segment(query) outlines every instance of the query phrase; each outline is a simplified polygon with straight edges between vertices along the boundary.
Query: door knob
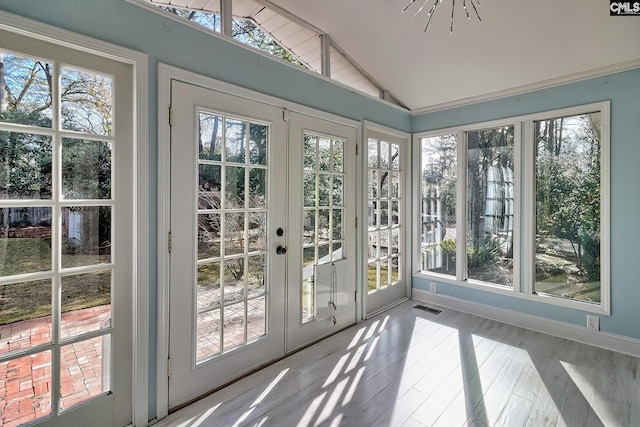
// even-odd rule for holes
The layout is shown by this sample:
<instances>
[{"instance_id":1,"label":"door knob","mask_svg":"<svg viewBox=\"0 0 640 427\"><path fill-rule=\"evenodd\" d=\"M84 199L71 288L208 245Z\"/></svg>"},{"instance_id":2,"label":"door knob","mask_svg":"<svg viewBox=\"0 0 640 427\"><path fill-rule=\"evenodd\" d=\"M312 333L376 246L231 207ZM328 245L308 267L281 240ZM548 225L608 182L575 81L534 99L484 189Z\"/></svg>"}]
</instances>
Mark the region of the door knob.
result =
<instances>
[{"instance_id":1,"label":"door knob","mask_svg":"<svg viewBox=\"0 0 640 427\"><path fill-rule=\"evenodd\" d=\"M287 248L279 245L276 249L276 253L280 255L286 254L287 250Z\"/></svg>"}]
</instances>

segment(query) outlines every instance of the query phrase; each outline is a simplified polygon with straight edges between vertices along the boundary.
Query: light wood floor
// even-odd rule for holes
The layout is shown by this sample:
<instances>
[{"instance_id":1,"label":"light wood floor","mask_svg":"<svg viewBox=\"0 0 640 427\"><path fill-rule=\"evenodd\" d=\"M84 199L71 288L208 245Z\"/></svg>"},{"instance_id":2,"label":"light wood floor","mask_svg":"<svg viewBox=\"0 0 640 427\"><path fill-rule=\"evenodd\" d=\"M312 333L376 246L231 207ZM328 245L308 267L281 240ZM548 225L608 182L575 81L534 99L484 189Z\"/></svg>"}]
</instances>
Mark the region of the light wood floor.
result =
<instances>
[{"instance_id":1,"label":"light wood floor","mask_svg":"<svg viewBox=\"0 0 640 427\"><path fill-rule=\"evenodd\" d=\"M418 302L408 301L395 308L280 361L160 421L156 426L276 426L280 427L297 426L529 426L640 426L640 396L639 359L446 309L436 315L413 308Z\"/></svg>"}]
</instances>

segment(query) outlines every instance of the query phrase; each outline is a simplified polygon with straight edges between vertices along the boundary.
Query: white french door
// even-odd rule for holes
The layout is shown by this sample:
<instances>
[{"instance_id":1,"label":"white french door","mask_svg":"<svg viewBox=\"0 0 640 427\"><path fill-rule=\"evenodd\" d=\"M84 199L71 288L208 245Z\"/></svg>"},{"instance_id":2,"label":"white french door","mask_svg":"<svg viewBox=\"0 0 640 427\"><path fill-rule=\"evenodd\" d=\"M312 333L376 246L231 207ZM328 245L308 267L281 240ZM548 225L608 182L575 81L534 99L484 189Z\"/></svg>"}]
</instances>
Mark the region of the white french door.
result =
<instances>
[{"instance_id":1,"label":"white french door","mask_svg":"<svg viewBox=\"0 0 640 427\"><path fill-rule=\"evenodd\" d=\"M12 426L27 423L51 426L91 425L96 426L124 426L132 422L132 377L133 211L133 70L129 65L13 33L0 30L0 221L0 425Z\"/></svg>"},{"instance_id":2,"label":"white french door","mask_svg":"<svg viewBox=\"0 0 640 427\"><path fill-rule=\"evenodd\" d=\"M168 407L174 408L230 381L293 350L356 322L356 247L355 228L356 196L355 127L291 112L265 103L183 82L171 80L171 190L170 215L169 354Z\"/></svg>"},{"instance_id":3,"label":"white french door","mask_svg":"<svg viewBox=\"0 0 640 427\"><path fill-rule=\"evenodd\" d=\"M293 350L317 340L356 322L356 142L357 132L355 127L292 112L290 116L289 145L289 224L287 282L288 297L287 350Z\"/></svg>"},{"instance_id":4,"label":"white french door","mask_svg":"<svg viewBox=\"0 0 640 427\"><path fill-rule=\"evenodd\" d=\"M367 295L366 312L370 315L395 303L408 295L406 283L407 235L406 205L408 200L409 188L408 175L406 168L408 161L408 137L404 138L368 129L367 136L366 167L367 171L367 210L366 257L367 261L366 274Z\"/></svg>"},{"instance_id":5,"label":"white french door","mask_svg":"<svg viewBox=\"0 0 640 427\"><path fill-rule=\"evenodd\" d=\"M173 80L171 101L173 114L171 133L171 241L170 266L169 407L173 408L192 399L284 354L285 254L277 247L284 248L286 223L286 123L283 119L283 109Z\"/></svg>"}]
</instances>

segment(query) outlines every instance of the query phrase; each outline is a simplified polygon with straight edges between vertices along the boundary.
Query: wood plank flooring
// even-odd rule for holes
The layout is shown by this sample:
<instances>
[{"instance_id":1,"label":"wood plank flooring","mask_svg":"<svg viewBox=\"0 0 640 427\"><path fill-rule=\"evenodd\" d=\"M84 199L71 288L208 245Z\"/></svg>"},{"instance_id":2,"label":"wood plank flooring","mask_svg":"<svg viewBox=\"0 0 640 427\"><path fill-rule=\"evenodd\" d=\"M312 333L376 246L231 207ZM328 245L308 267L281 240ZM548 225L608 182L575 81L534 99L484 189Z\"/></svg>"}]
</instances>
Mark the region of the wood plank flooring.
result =
<instances>
[{"instance_id":1,"label":"wood plank flooring","mask_svg":"<svg viewBox=\"0 0 640 427\"><path fill-rule=\"evenodd\" d=\"M416 301L408 301L391 310L342 332L276 363L161 420L155 427L318 426L392 426L411 427L434 426L502 426L513 427L556 426L585 427L640 426L640 359L519 328L447 309L437 315L414 308Z\"/></svg>"}]
</instances>

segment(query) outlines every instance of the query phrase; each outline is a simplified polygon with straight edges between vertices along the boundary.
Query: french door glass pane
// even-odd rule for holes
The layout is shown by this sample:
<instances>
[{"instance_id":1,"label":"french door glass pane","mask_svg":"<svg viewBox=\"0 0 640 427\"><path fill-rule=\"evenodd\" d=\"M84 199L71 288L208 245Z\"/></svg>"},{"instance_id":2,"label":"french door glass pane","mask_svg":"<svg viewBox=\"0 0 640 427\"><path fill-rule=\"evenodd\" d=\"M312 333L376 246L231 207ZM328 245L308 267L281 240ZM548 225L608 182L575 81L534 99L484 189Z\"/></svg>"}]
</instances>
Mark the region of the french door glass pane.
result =
<instances>
[{"instance_id":1,"label":"french door glass pane","mask_svg":"<svg viewBox=\"0 0 640 427\"><path fill-rule=\"evenodd\" d=\"M62 227L61 240L62 255L61 260L62 268L78 267L111 262L111 206L74 206L62 208Z\"/></svg>"},{"instance_id":2,"label":"french door glass pane","mask_svg":"<svg viewBox=\"0 0 640 427\"><path fill-rule=\"evenodd\" d=\"M268 293L265 278L267 263L268 184L269 176L268 164L269 126L219 114L202 111L198 115L199 119L198 164L199 162L197 236L198 248L196 296L197 315L195 321L195 362L199 364L267 335L266 312Z\"/></svg>"},{"instance_id":3,"label":"french door glass pane","mask_svg":"<svg viewBox=\"0 0 640 427\"><path fill-rule=\"evenodd\" d=\"M467 133L468 154L467 225L467 256L468 278L505 286L513 286L514 167L514 126L496 128L476 131Z\"/></svg>"},{"instance_id":4,"label":"french door glass pane","mask_svg":"<svg viewBox=\"0 0 640 427\"><path fill-rule=\"evenodd\" d=\"M52 232L51 223L52 209L48 207L11 207L0 209L0 275L5 276L46 271L50 271L52 267L51 254L51 236Z\"/></svg>"},{"instance_id":5,"label":"french door glass pane","mask_svg":"<svg viewBox=\"0 0 640 427\"><path fill-rule=\"evenodd\" d=\"M106 392L110 391L110 341L111 336L107 334L102 336L62 346L60 350L60 361L61 365L60 376L60 409L64 410Z\"/></svg>"},{"instance_id":6,"label":"french door glass pane","mask_svg":"<svg viewBox=\"0 0 640 427\"><path fill-rule=\"evenodd\" d=\"M302 310L302 323L315 319L315 304L314 300L315 290L315 265L343 259L344 242L343 237L344 194L344 155L345 141L321 135L305 132L303 151L303 174L304 178L303 189L303 245Z\"/></svg>"},{"instance_id":7,"label":"french door glass pane","mask_svg":"<svg viewBox=\"0 0 640 427\"><path fill-rule=\"evenodd\" d=\"M420 194L421 216L420 222L421 232L420 269L424 271L430 271L453 276L456 276L456 237L457 155L457 138L455 134L421 138L421 190Z\"/></svg>"},{"instance_id":8,"label":"french door glass pane","mask_svg":"<svg viewBox=\"0 0 640 427\"><path fill-rule=\"evenodd\" d=\"M19 54L15 54L0 50L0 61L3 65L4 81L6 87L0 94L4 95L0 101L0 105L7 106L0 114L0 122L5 122L40 127L51 128L52 120L52 88L50 83L53 77L53 64L49 61L34 58Z\"/></svg>"},{"instance_id":9,"label":"french door glass pane","mask_svg":"<svg viewBox=\"0 0 640 427\"><path fill-rule=\"evenodd\" d=\"M31 133L0 131L0 199L51 199L52 193L52 138L48 136Z\"/></svg>"},{"instance_id":10,"label":"french door glass pane","mask_svg":"<svg viewBox=\"0 0 640 427\"><path fill-rule=\"evenodd\" d=\"M64 199L111 199L111 158L112 148L110 142L66 138L62 138L62 190Z\"/></svg>"},{"instance_id":11,"label":"french door glass pane","mask_svg":"<svg viewBox=\"0 0 640 427\"><path fill-rule=\"evenodd\" d=\"M0 396L0 408L2 408L0 419L5 425L16 425L28 422L51 414L52 402L52 351L47 351L28 355L0 363L0 376L4 381L3 392Z\"/></svg>"},{"instance_id":12,"label":"french door glass pane","mask_svg":"<svg viewBox=\"0 0 640 427\"><path fill-rule=\"evenodd\" d=\"M110 327L111 323L111 271L101 271L103 272L88 273L61 277L61 321L60 325L62 338L68 338Z\"/></svg>"},{"instance_id":13,"label":"french door glass pane","mask_svg":"<svg viewBox=\"0 0 640 427\"><path fill-rule=\"evenodd\" d=\"M542 294L600 304L600 251L601 247L600 210L600 134L601 112L541 121L535 123L536 147L536 226L535 291Z\"/></svg>"},{"instance_id":14,"label":"french door glass pane","mask_svg":"<svg viewBox=\"0 0 640 427\"><path fill-rule=\"evenodd\" d=\"M32 347L52 342L52 319L51 315L52 287L51 279L31 281L0 285L0 338L0 355L13 351Z\"/></svg>"},{"instance_id":15,"label":"french door glass pane","mask_svg":"<svg viewBox=\"0 0 640 427\"><path fill-rule=\"evenodd\" d=\"M368 288L370 292L382 289L397 282L399 277L392 281L389 272L390 255L398 252L401 228L398 210L400 197L402 193L400 177L402 172L392 172L399 169L400 145L369 137L368 145L368 263ZM391 210L395 205L395 221Z\"/></svg>"},{"instance_id":16,"label":"french door glass pane","mask_svg":"<svg viewBox=\"0 0 640 427\"><path fill-rule=\"evenodd\" d=\"M213 310L197 314L196 319L196 363L200 363L208 360L215 356L220 354L221 350L220 341L221 337L220 322L221 309L215 309Z\"/></svg>"},{"instance_id":17,"label":"french door glass pane","mask_svg":"<svg viewBox=\"0 0 640 427\"><path fill-rule=\"evenodd\" d=\"M61 124L63 129L101 135L112 135L113 119L113 78L108 76L63 65L60 72L61 92Z\"/></svg>"},{"instance_id":18,"label":"french door glass pane","mask_svg":"<svg viewBox=\"0 0 640 427\"><path fill-rule=\"evenodd\" d=\"M215 160L220 161L222 157L222 143L223 139L222 135L223 121L223 117L217 115L204 112L199 112L199 159L204 160Z\"/></svg>"}]
</instances>

